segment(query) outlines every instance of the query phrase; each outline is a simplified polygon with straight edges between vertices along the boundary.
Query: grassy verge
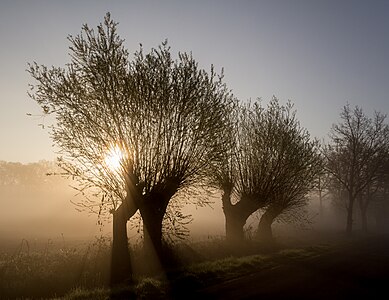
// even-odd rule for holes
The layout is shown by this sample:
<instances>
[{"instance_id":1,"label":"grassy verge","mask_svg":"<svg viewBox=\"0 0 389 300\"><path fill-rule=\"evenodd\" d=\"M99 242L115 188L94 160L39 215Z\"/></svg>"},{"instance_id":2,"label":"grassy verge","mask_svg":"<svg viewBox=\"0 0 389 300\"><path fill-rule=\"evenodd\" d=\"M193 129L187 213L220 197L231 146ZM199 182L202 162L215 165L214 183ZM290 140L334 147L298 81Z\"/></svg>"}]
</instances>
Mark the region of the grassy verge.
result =
<instances>
[{"instance_id":1,"label":"grassy verge","mask_svg":"<svg viewBox=\"0 0 389 300\"><path fill-rule=\"evenodd\" d=\"M90 290L86 289L75 289L61 299L67 300L84 299L181 299L189 295L194 299L198 291L211 285L230 280L258 270L277 267L287 261L300 260L308 259L328 252L330 248L326 246L320 246L318 247L310 247L299 249L292 249L284 250L271 254L261 254L238 257L229 257L215 260L192 264L188 266L168 271L166 274L154 277L140 277L133 286L127 286L119 287L113 290L107 288Z\"/></svg>"}]
</instances>

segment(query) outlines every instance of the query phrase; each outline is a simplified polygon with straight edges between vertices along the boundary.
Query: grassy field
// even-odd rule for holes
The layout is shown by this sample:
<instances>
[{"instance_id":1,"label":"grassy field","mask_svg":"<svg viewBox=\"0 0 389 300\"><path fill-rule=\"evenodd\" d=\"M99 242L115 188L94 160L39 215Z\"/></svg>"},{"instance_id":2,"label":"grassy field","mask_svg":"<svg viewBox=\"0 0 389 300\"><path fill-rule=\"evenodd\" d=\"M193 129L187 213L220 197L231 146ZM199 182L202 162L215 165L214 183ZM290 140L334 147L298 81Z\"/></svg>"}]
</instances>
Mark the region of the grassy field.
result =
<instances>
[{"instance_id":1,"label":"grassy field","mask_svg":"<svg viewBox=\"0 0 389 300\"><path fill-rule=\"evenodd\" d=\"M354 240L332 244L318 244L314 246L296 247L281 246L265 247L255 244L249 244L237 250L226 247L223 240L218 239L197 243L176 245L174 252L181 264L156 276L150 277L138 272L134 285L119 287L113 290L108 287L109 271L109 245L107 240L97 240L92 243L69 247L50 245L35 251L25 240L13 254L3 252L0 256L0 299L54 298L59 299L176 299L201 297L205 299L207 295L217 295L228 299L229 292L222 292L238 284L233 290L239 290L240 280L248 283L252 275L269 278L274 277L274 281L285 285L286 272L274 274L274 270L282 270L290 266L306 273L306 268L301 269L301 265L313 264L313 270L321 270L315 264L326 264L319 262L330 257L337 257L334 268L339 268L338 264L347 261L350 253L361 253L361 257L355 257L355 261L347 262L351 271L357 261L364 260L366 265L376 262L378 255L387 258L384 250L378 253L372 250L372 245L379 245L379 241L389 241L385 238ZM259 286L252 284L257 290L252 291L252 287L245 288L249 292L260 292ZM133 249L134 256L139 255L139 249ZM369 273L374 273L374 264ZM377 276L383 276L380 272Z\"/></svg>"},{"instance_id":2,"label":"grassy field","mask_svg":"<svg viewBox=\"0 0 389 300\"><path fill-rule=\"evenodd\" d=\"M64 295L72 289L76 287L93 288L106 285L108 281L109 255L109 249L108 245L105 241L99 240L89 243L81 243L77 245L65 245L61 243L56 244L49 239L45 245L41 244L35 245L31 242L22 240L19 246L13 251L0 251L0 291L1 299L28 298L47 298Z\"/></svg>"}]
</instances>

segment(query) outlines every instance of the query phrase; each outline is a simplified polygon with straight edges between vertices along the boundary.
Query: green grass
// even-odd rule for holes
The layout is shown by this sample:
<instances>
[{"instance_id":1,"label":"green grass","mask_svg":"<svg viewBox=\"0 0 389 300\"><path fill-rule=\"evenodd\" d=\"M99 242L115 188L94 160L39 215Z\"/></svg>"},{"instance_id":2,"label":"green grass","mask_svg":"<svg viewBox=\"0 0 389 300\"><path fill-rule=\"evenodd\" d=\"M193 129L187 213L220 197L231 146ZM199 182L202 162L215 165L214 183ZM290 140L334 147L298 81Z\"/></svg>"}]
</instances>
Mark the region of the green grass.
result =
<instances>
[{"instance_id":1,"label":"green grass","mask_svg":"<svg viewBox=\"0 0 389 300\"><path fill-rule=\"evenodd\" d=\"M190 291L197 291L208 286L248 274L253 270L257 270L274 267L286 261L305 259L316 256L328 251L328 247L324 246L282 250L277 252L264 254L246 255L246 251L240 257L235 250L233 256L227 252L221 241L211 242L206 244L186 246L177 252L185 266L171 269L159 276L151 277L135 275L136 282L130 286L122 286L111 290L108 286L109 264L109 245L105 243L92 245L86 248L59 248L55 250L47 251L10 254L0 254L0 294L2 299L27 298L81 299L164 299L172 297L180 298ZM223 249L218 255L216 249Z\"/></svg>"}]
</instances>

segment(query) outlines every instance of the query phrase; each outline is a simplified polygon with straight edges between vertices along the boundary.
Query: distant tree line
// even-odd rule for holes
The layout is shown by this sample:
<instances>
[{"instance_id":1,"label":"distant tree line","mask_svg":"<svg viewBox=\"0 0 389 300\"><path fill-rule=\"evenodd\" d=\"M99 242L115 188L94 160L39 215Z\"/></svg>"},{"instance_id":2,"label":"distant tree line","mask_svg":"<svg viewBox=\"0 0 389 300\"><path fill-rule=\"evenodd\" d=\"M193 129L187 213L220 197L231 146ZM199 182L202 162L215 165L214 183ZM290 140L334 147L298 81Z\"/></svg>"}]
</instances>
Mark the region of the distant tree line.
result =
<instances>
[{"instance_id":1,"label":"distant tree line","mask_svg":"<svg viewBox=\"0 0 389 300\"><path fill-rule=\"evenodd\" d=\"M33 63L28 71L37 83L31 86L30 96L42 107L44 113L54 115L56 122L51 128L51 137L60 150L59 164L65 173L76 178L82 192L93 190L97 200L94 204L100 214L111 212L113 216L112 284L131 278L131 264L127 235L127 222L139 213L142 221L145 253L155 253L159 262L164 262L164 228L174 229L184 218L180 212L180 206L189 201L207 202L206 197L194 197L198 190L219 189L226 222L226 240L233 243L245 241L243 228L248 217L256 211L263 212L258 227L258 237L265 241L272 238L271 226L276 219L297 212L307 203L307 195L325 174L330 174L332 182L348 193L348 207L350 211L347 221L347 231L351 233L353 204L357 200L362 210L366 210L373 195L387 193L387 165L382 165L388 158L388 131L384 116L378 113L373 121L365 117L359 107L352 111L347 105L341 116L343 123L334 126L331 143L323 148L299 123L292 103L283 105L274 97L267 106L258 100L247 103L237 100L223 81L223 73L217 74L212 66L209 72L200 68L190 53L179 53L177 58L173 58L166 41L146 54L141 47L131 58L117 32L117 25L108 14L95 31L85 24L80 35L69 37L71 59L65 68L57 67L50 68ZM105 157L114 150L119 153L120 167L112 170Z\"/></svg>"},{"instance_id":2,"label":"distant tree line","mask_svg":"<svg viewBox=\"0 0 389 300\"><path fill-rule=\"evenodd\" d=\"M52 177L46 176L47 174L60 171L57 166L54 162L46 161L42 161L34 163L24 164L16 162L12 162L0 161L0 187L9 187L14 186L20 188L27 186L40 186L43 184L56 184L61 178L53 176Z\"/></svg>"}]
</instances>

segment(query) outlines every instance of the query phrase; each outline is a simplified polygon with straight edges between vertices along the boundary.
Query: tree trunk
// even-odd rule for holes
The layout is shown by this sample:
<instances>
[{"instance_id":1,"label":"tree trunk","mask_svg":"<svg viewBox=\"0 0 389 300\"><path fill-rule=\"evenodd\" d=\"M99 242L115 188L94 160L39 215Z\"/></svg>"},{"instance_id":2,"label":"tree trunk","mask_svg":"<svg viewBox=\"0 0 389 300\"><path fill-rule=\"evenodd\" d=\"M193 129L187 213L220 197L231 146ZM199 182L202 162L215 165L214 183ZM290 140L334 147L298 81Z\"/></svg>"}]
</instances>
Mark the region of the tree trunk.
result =
<instances>
[{"instance_id":1,"label":"tree trunk","mask_svg":"<svg viewBox=\"0 0 389 300\"><path fill-rule=\"evenodd\" d=\"M272 241L273 239L272 227L271 227L274 220L278 215L277 211L273 208L269 207L264 213L261 217L258 225L257 234L257 238L263 241Z\"/></svg>"},{"instance_id":2,"label":"tree trunk","mask_svg":"<svg viewBox=\"0 0 389 300\"><path fill-rule=\"evenodd\" d=\"M322 195L322 191L320 188L319 193L319 206L320 204L319 209L319 214L321 218L323 215L323 207L322 200L323 202Z\"/></svg>"},{"instance_id":3,"label":"tree trunk","mask_svg":"<svg viewBox=\"0 0 389 300\"><path fill-rule=\"evenodd\" d=\"M226 238L227 242L233 244L244 241L244 232L243 228L246 222L247 218L246 216L241 214L239 210L235 208L234 210L234 206L231 206L231 208L226 210L224 208L225 220Z\"/></svg>"},{"instance_id":4,"label":"tree trunk","mask_svg":"<svg viewBox=\"0 0 389 300\"><path fill-rule=\"evenodd\" d=\"M353 221L353 211L354 201L355 199L352 193L353 192L349 192L349 198L347 210L347 217L346 230L346 234L350 236L352 235Z\"/></svg>"},{"instance_id":5,"label":"tree trunk","mask_svg":"<svg viewBox=\"0 0 389 300\"><path fill-rule=\"evenodd\" d=\"M362 195L358 198L358 202L361 216L361 226L362 232L366 234L368 229L368 219L367 215L368 205L370 199L369 198L370 197L369 192L368 192L366 196L367 197L365 200Z\"/></svg>"},{"instance_id":6,"label":"tree trunk","mask_svg":"<svg viewBox=\"0 0 389 300\"><path fill-rule=\"evenodd\" d=\"M358 201L361 214L361 218L362 232L366 234L368 230L368 218L367 214L368 210L368 207L372 199L371 187L370 184L367 185L366 194L364 198L362 194L358 199Z\"/></svg>"},{"instance_id":7,"label":"tree trunk","mask_svg":"<svg viewBox=\"0 0 389 300\"><path fill-rule=\"evenodd\" d=\"M365 234L366 233L368 232L368 221L367 212L367 208L363 207L362 209L361 207L361 216L362 226L362 230Z\"/></svg>"},{"instance_id":8,"label":"tree trunk","mask_svg":"<svg viewBox=\"0 0 389 300\"><path fill-rule=\"evenodd\" d=\"M129 190L127 192L127 196L113 214L113 235L111 257L111 269L110 282L111 286L119 284L125 281L132 282L132 270L130 253L128 248L127 227L127 221L135 214L138 209L138 206L135 201L138 199L136 190Z\"/></svg>"},{"instance_id":9,"label":"tree trunk","mask_svg":"<svg viewBox=\"0 0 389 300\"><path fill-rule=\"evenodd\" d=\"M126 280L132 281L132 273L130 253L128 248L127 229L126 225L128 220L126 210L125 212L125 207L122 203L119 208L114 212L113 217L113 238L111 260L111 286L121 283Z\"/></svg>"},{"instance_id":10,"label":"tree trunk","mask_svg":"<svg viewBox=\"0 0 389 300\"><path fill-rule=\"evenodd\" d=\"M166 185L164 189L156 189L147 196L139 207L143 222L144 246L144 253L148 260L149 266L145 266L148 271L152 273L159 272L161 267L165 267L167 260L163 253L162 234L162 222L168 205L170 200L177 190L178 185L174 180Z\"/></svg>"},{"instance_id":11,"label":"tree trunk","mask_svg":"<svg viewBox=\"0 0 389 300\"><path fill-rule=\"evenodd\" d=\"M223 211L225 216L225 220L226 238L227 242L233 246L238 244L244 241L244 226L249 216L254 212L260 208L259 202L253 201L246 197L247 198L242 197L238 203L234 204L231 203L231 195L232 189L230 186L226 186L223 192L222 199Z\"/></svg>"},{"instance_id":12,"label":"tree trunk","mask_svg":"<svg viewBox=\"0 0 389 300\"><path fill-rule=\"evenodd\" d=\"M148 206L141 209L141 213L143 222L144 246L145 255L156 255L159 261L162 259L162 222L165 212L166 208L160 207L150 207Z\"/></svg>"}]
</instances>

